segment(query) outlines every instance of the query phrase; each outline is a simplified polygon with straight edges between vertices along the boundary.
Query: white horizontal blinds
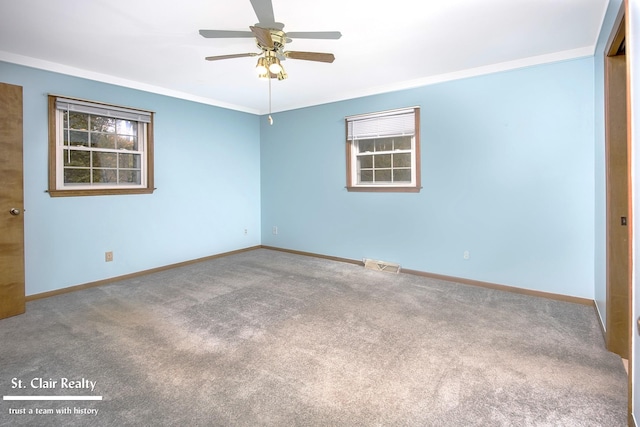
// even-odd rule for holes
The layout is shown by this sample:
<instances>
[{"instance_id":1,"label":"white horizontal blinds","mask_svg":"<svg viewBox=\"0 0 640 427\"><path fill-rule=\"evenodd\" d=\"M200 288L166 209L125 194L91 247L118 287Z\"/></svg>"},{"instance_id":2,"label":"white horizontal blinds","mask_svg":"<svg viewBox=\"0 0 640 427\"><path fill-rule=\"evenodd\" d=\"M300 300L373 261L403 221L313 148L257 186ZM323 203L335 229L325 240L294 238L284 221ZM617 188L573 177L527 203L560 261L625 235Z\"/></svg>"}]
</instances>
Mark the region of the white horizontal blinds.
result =
<instances>
[{"instance_id":1,"label":"white horizontal blinds","mask_svg":"<svg viewBox=\"0 0 640 427\"><path fill-rule=\"evenodd\" d=\"M347 117L348 139L353 140L413 135L415 134L415 108L409 108L407 109L395 110L356 116Z\"/></svg>"},{"instance_id":2,"label":"white horizontal blinds","mask_svg":"<svg viewBox=\"0 0 640 427\"><path fill-rule=\"evenodd\" d=\"M56 108L64 111L77 112L120 119L129 120L146 123L151 123L151 112L150 112L122 107L117 107L77 100L62 98L56 98Z\"/></svg>"}]
</instances>

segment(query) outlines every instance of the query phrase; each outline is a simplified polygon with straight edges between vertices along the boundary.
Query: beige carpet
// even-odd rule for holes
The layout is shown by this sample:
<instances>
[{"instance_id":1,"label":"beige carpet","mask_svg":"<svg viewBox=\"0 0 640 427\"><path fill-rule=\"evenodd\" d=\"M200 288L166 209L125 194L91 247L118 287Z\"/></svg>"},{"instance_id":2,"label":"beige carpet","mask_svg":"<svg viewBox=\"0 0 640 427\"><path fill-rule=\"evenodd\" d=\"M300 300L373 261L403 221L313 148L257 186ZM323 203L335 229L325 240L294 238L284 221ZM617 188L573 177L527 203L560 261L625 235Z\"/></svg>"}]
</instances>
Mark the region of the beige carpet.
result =
<instances>
[{"instance_id":1,"label":"beige carpet","mask_svg":"<svg viewBox=\"0 0 640 427\"><path fill-rule=\"evenodd\" d=\"M593 308L574 304L405 275L373 271L354 265L261 249L29 303L26 314L0 321L0 384L2 395L64 395L103 396L103 401L2 401L0 425L174 426L179 425L256 426L626 426L627 384L622 359L606 351ZM33 378L95 381L95 389L33 389L30 384ZM9 414L9 410L62 409L98 409L97 414ZM23 389L11 389L14 377L29 385Z\"/></svg>"}]
</instances>

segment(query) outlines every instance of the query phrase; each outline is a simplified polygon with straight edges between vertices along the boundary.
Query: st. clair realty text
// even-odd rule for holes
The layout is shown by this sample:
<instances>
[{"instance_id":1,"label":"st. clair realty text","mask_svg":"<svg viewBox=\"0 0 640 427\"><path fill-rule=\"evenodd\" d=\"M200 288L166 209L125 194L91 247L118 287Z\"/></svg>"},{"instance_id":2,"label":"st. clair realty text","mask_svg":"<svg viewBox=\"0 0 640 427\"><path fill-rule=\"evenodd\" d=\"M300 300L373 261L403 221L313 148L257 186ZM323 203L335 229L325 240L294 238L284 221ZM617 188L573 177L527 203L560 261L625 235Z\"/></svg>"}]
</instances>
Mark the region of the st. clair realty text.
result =
<instances>
[{"instance_id":1,"label":"st. clair realty text","mask_svg":"<svg viewBox=\"0 0 640 427\"><path fill-rule=\"evenodd\" d=\"M29 386L33 389L85 389L93 391L97 381L88 380L84 378L76 379L71 379L63 377L55 380L50 378L48 379L38 377L32 379L28 382L23 381L22 379L14 378L11 381L11 388L14 389L18 388L23 389Z\"/></svg>"}]
</instances>

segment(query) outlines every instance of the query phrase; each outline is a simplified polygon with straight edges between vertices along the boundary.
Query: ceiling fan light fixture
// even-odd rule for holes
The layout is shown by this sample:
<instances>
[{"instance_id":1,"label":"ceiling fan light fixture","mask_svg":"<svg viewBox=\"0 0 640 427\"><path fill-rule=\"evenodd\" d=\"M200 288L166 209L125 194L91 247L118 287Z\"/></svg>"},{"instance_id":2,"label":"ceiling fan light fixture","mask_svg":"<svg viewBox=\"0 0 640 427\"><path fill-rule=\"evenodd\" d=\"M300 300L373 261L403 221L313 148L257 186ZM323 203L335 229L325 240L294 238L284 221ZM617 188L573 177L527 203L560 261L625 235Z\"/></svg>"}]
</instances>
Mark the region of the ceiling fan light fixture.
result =
<instances>
[{"instance_id":1,"label":"ceiling fan light fixture","mask_svg":"<svg viewBox=\"0 0 640 427\"><path fill-rule=\"evenodd\" d=\"M278 58L272 57L271 62L269 66L269 71L274 74L278 74L283 71L283 69Z\"/></svg>"},{"instance_id":2,"label":"ceiling fan light fixture","mask_svg":"<svg viewBox=\"0 0 640 427\"><path fill-rule=\"evenodd\" d=\"M268 78L266 76L269 70L266 58L262 57L261 56L258 60L256 67L256 71L258 74L260 78ZM262 77L262 75L265 75L265 77Z\"/></svg>"}]
</instances>

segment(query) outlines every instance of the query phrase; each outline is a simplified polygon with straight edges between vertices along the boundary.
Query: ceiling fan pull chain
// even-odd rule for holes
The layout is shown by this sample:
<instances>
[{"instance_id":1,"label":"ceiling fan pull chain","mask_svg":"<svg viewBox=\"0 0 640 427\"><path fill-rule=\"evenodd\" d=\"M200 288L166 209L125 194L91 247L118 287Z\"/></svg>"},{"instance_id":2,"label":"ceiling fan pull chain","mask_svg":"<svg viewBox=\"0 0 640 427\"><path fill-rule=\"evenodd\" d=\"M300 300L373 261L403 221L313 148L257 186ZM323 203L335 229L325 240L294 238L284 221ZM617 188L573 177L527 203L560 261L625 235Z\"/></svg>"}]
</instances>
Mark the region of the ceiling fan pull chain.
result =
<instances>
[{"instance_id":1,"label":"ceiling fan pull chain","mask_svg":"<svg viewBox=\"0 0 640 427\"><path fill-rule=\"evenodd\" d=\"M269 113L268 118L270 126L271 125L273 125L273 119L271 115L271 109L272 111L271 102L271 97L272 99L271 92L271 79L272 81L270 74L271 74L268 70L268 75L269 95Z\"/></svg>"}]
</instances>

